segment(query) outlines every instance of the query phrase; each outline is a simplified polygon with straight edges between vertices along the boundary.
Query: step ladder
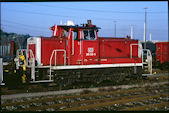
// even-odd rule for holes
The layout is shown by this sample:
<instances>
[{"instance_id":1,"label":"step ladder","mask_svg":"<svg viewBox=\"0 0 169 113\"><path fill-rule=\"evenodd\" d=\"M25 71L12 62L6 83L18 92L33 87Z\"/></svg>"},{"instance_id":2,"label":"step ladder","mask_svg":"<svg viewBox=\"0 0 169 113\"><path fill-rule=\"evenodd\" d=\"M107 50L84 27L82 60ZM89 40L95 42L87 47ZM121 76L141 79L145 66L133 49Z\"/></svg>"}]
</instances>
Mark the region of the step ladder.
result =
<instances>
[{"instance_id":1,"label":"step ladder","mask_svg":"<svg viewBox=\"0 0 169 113\"><path fill-rule=\"evenodd\" d=\"M142 68L144 72L143 72L142 76L149 76L153 75L152 72L152 57L151 53L149 49L143 49L142 52L142 65L143 63Z\"/></svg>"}]
</instances>

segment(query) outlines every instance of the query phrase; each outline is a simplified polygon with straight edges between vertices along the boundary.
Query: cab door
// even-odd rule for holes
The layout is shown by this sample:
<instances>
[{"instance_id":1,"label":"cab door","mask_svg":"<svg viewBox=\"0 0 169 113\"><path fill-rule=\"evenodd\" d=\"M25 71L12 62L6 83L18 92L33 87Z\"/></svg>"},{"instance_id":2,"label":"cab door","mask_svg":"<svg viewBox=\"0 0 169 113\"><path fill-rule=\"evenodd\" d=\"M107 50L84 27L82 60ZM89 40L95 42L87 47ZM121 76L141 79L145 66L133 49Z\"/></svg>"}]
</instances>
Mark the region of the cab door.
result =
<instances>
[{"instance_id":1,"label":"cab door","mask_svg":"<svg viewBox=\"0 0 169 113\"><path fill-rule=\"evenodd\" d=\"M88 29L90 30L83 30L83 60L82 58L83 62L84 65L97 64L99 63L99 41L97 39L96 31L92 29Z\"/></svg>"}]
</instances>

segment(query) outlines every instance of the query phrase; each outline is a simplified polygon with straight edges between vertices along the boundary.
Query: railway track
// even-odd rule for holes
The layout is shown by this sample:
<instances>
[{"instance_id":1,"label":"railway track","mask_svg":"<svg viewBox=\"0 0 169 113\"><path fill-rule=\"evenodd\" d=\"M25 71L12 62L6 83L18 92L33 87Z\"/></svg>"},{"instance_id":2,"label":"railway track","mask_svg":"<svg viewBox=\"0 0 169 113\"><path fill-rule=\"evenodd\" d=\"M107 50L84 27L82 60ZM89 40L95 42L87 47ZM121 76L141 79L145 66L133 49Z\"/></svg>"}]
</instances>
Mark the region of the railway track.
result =
<instances>
[{"instance_id":1,"label":"railway track","mask_svg":"<svg viewBox=\"0 0 169 113\"><path fill-rule=\"evenodd\" d=\"M123 98L122 100L118 100L112 101L113 99L112 97L111 101L105 101L101 103L100 102L83 106L76 107L65 109L63 110L66 111L70 111L85 110L99 110L99 109L103 110L102 108L98 108L100 107L104 107L104 108L105 109L106 109L105 107L111 107L113 106L111 105L122 104L132 102L142 101L145 100L158 98L161 97L166 96L169 94L164 94L150 95L146 96L148 95L141 95L143 94L136 96L129 96L125 97L127 96L123 97ZM109 109L113 109L111 108L107 108L107 109L111 110ZM96 100L95 102L97 102ZM117 108L116 109L117 111Z\"/></svg>"},{"instance_id":2,"label":"railway track","mask_svg":"<svg viewBox=\"0 0 169 113\"><path fill-rule=\"evenodd\" d=\"M10 99L6 100L3 101L2 106L2 110L5 111L76 111L83 110L81 111L90 110L116 110L120 111L135 110L148 110L154 108L159 108L165 110L169 110L169 108L168 104L166 104L168 101L168 83L164 83L166 84L152 85L147 85L143 87L134 87L127 89L116 89L116 90L112 88L106 90L100 89L100 91L98 92L92 92L85 90L83 92L70 95L53 95L34 97L23 98L19 100L17 99L18 102L15 101ZM153 107L150 106L155 106Z\"/></svg>"},{"instance_id":3,"label":"railway track","mask_svg":"<svg viewBox=\"0 0 169 113\"><path fill-rule=\"evenodd\" d=\"M1 94L4 95L8 95L20 93L27 93L42 92L55 91L59 89L57 87L56 89L55 83L48 83L42 84L38 83L40 84L30 84L29 86L25 87L24 86L16 88L10 89L6 87L2 87L1 90ZM130 85L134 84L133 85L137 83L138 84L142 84L151 83L149 82L154 83L160 81L160 82L168 80L168 75L169 73L159 73L161 74L157 74L152 76L149 76L145 77L144 75L143 79L138 80L130 78L127 78L123 81L116 84L111 84L110 81L108 85L107 86L107 82L106 84L102 84L103 87L108 86L112 86L126 85ZM85 87L81 87L78 85L75 86L77 87L71 88L69 89L78 89L94 87L100 87L98 86L92 85ZM70 88L66 88L66 87L61 90L67 90Z\"/></svg>"}]
</instances>

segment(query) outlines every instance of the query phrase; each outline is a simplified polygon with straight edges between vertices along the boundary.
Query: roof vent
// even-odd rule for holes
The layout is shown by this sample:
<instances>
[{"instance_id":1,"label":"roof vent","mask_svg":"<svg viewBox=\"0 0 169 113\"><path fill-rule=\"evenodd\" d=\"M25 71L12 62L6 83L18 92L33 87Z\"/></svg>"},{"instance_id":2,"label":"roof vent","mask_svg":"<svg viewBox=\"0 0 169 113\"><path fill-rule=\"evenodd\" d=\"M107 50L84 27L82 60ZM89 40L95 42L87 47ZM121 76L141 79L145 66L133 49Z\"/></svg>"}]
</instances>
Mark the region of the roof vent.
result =
<instances>
[{"instance_id":1,"label":"roof vent","mask_svg":"<svg viewBox=\"0 0 169 113\"><path fill-rule=\"evenodd\" d=\"M74 26L74 22L69 20L67 22L68 27L69 26Z\"/></svg>"}]
</instances>

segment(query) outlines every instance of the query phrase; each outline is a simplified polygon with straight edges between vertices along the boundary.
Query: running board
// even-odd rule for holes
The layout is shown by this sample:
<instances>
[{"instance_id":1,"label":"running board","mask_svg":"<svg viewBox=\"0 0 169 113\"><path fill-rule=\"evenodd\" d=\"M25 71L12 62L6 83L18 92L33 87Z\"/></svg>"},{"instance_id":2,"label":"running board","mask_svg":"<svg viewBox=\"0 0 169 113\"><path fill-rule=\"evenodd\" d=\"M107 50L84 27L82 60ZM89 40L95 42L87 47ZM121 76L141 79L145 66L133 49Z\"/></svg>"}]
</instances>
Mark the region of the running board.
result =
<instances>
[{"instance_id":1,"label":"running board","mask_svg":"<svg viewBox=\"0 0 169 113\"><path fill-rule=\"evenodd\" d=\"M30 83L44 83L53 82L53 80L41 80L37 81L30 81Z\"/></svg>"},{"instance_id":2,"label":"running board","mask_svg":"<svg viewBox=\"0 0 169 113\"><path fill-rule=\"evenodd\" d=\"M74 65L60 66L51 66L52 71L53 70L68 69L82 69L97 68L106 68L121 67L131 67L138 66L142 66L142 63L124 63L122 64L103 64L89 65Z\"/></svg>"},{"instance_id":3,"label":"running board","mask_svg":"<svg viewBox=\"0 0 169 113\"><path fill-rule=\"evenodd\" d=\"M142 74L142 76L154 76L154 74Z\"/></svg>"},{"instance_id":4,"label":"running board","mask_svg":"<svg viewBox=\"0 0 169 113\"><path fill-rule=\"evenodd\" d=\"M1 83L0 85L3 86L5 85L5 83Z\"/></svg>"}]
</instances>

